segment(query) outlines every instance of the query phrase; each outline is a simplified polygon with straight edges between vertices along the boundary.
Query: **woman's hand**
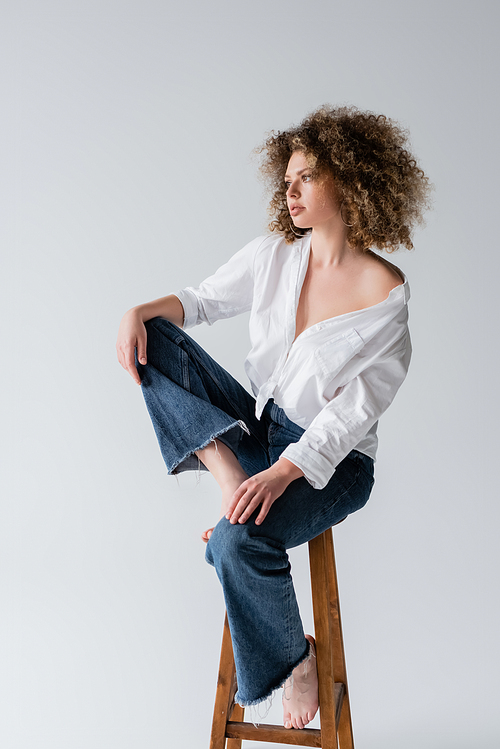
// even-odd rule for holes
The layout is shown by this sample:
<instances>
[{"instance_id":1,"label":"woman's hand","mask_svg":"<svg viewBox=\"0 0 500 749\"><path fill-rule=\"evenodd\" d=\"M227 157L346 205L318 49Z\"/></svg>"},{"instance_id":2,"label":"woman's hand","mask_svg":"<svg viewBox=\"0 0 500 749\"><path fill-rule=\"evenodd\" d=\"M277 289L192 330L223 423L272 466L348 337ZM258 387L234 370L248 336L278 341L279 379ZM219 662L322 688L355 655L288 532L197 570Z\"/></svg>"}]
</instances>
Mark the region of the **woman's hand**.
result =
<instances>
[{"instance_id":1,"label":"woman's hand","mask_svg":"<svg viewBox=\"0 0 500 749\"><path fill-rule=\"evenodd\" d=\"M162 317L182 328L184 321L184 309L178 297L173 294L164 297L132 308L124 315L120 324L116 346L119 362L130 374L137 384L141 383L135 364L134 349L137 348L137 357L140 364L147 364L146 346L147 342L147 333L144 323L156 317Z\"/></svg>"},{"instance_id":2,"label":"woman's hand","mask_svg":"<svg viewBox=\"0 0 500 749\"><path fill-rule=\"evenodd\" d=\"M294 480L304 475L300 469L285 458L280 458L275 464L268 469L253 476L243 482L234 494L225 517L232 523L245 523L259 505L262 505L255 522L261 525L272 505L283 493L289 484Z\"/></svg>"},{"instance_id":3,"label":"woman's hand","mask_svg":"<svg viewBox=\"0 0 500 749\"><path fill-rule=\"evenodd\" d=\"M142 364L147 364L147 359L146 355L147 333L140 311L136 308L131 308L123 317L120 324L116 346L118 359L123 368L128 371L136 383L140 385L141 381L135 363L135 348L137 348L137 353L138 361Z\"/></svg>"}]
</instances>

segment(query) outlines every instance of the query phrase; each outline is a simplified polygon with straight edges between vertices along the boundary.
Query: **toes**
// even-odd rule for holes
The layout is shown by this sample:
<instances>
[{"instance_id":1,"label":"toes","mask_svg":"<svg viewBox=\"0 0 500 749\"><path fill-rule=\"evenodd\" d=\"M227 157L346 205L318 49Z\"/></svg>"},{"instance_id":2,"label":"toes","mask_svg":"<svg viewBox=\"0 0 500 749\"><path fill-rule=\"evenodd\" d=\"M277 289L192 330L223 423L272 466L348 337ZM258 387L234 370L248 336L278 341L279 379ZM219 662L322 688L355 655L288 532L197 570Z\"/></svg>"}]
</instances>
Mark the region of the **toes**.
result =
<instances>
[{"instance_id":1,"label":"toes","mask_svg":"<svg viewBox=\"0 0 500 749\"><path fill-rule=\"evenodd\" d=\"M285 700L284 695L282 699L283 711L283 724L286 729L292 729L291 715L289 711L285 705L284 698Z\"/></svg>"},{"instance_id":2,"label":"toes","mask_svg":"<svg viewBox=\"0 0 500 749\"><path fill-rule=\"evenodd\" d=\"M205 531L201 534L201 539L205 542L203 543L207 543L211 536L214 529L215 528L212 528Z\"/></svg>"},{"instance_id":3,"label":"toes","mask_svg":"<svg viewBox=\"0 0 500 749\"><path fill-rule=\"evenodd\" d=\"M311 635L305 635L305 637L309 642L311 646L310 651L311 655L316 658L316 655L315 638Z\"/></svg>"}]
</instances>

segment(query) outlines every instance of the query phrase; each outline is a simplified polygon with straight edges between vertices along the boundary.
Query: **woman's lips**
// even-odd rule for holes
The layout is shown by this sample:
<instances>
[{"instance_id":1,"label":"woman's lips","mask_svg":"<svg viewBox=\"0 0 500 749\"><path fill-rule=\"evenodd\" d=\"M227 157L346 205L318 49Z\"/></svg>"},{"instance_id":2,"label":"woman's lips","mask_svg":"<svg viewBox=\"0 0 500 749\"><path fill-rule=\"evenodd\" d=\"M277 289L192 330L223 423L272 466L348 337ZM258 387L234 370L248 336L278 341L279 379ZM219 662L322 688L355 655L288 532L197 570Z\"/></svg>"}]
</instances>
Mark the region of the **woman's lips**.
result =
<instances>
[{"instance_id":1,"label":"woman's lips","mask_svg":"<svg viewBox=\"0 0 500 749\"><path fill-rule=\"evenodd\" d=\"M297 215L299 213L304 210L304 207L299 205L295 205L295 206L290 207L290 214L293 216Z\"/></svg>"}]
</instances>

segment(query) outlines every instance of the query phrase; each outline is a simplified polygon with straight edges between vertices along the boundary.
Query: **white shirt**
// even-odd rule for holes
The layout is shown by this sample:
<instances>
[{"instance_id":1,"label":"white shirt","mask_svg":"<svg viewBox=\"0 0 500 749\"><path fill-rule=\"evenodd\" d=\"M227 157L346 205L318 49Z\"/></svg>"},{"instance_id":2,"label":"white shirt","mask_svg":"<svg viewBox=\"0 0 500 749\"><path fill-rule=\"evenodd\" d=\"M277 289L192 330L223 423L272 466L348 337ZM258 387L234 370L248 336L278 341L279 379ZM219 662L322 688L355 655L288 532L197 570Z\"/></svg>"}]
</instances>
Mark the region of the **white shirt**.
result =
<instances>
[{"instance_id":1,"label":"white shirt","mask_svg":"<svg viewBox=\"0 0 500 749\"><path fill-rule=\"evenodd\" d=\"M306 430L299 442L289 445L281 455L300 468L312 486L321 490L327 484L341 460L354 448L375 459L378 440L376 434L378 418L387 409L406 376L411 355L407 303L410 297L408 280L394 288L384 301L364 309L336 316L313 325L302 332L294 342L298 301L308 265L311 238L310 234L289 245L281 236L259 237L245 246L197 288L188 287L176 293L184 309L186 329L204 322L209 324L250 310L251 349L244 364L256 401L256 417L260 417L269 397L284 410L289 419Z\"/></svg>"}]
</instances>

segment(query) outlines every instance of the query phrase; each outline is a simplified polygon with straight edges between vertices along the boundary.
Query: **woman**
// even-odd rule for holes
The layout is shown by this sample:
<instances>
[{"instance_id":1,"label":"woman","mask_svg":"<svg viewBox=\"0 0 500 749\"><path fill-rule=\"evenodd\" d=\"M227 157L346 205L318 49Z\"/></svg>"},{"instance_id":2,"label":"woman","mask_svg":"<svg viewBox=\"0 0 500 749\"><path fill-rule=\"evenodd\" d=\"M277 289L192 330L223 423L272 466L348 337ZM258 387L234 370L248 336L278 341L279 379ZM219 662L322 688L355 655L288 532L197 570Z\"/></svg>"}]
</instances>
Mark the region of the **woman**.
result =
<instances>
[{"instance_id":1,"label":"woman","mask_svg":"<svg viewBox=\"0 0 500 749\"><path fill-rule=\"evenodd\" d=\"M321 107L297 127L271 134L259 151L263 156L262 171L272 185L270 234L249 243L201 285L128 310L121 323L117 345L119 362L141 386L169 473L198 468L209 469L221 488L222 504L219 523L201 536L207 544L206 559L215 567L223 587L233 643L238 683L236 701L243 705L257 705L284 684L284 726L301 729L314 717L319 703L313 637L304 635L285 550L306 542L365 504L372 489L377 423L407 374L411 351L407 325L408 283L401 271L369 249L412 248L411 230L426 208L430 184L406 148L406 133L391 120L351 108ZM202 322L209 323L250 310L251 349L245 364L255 399L183 331Z\"/></svg>"}]
</instances>

